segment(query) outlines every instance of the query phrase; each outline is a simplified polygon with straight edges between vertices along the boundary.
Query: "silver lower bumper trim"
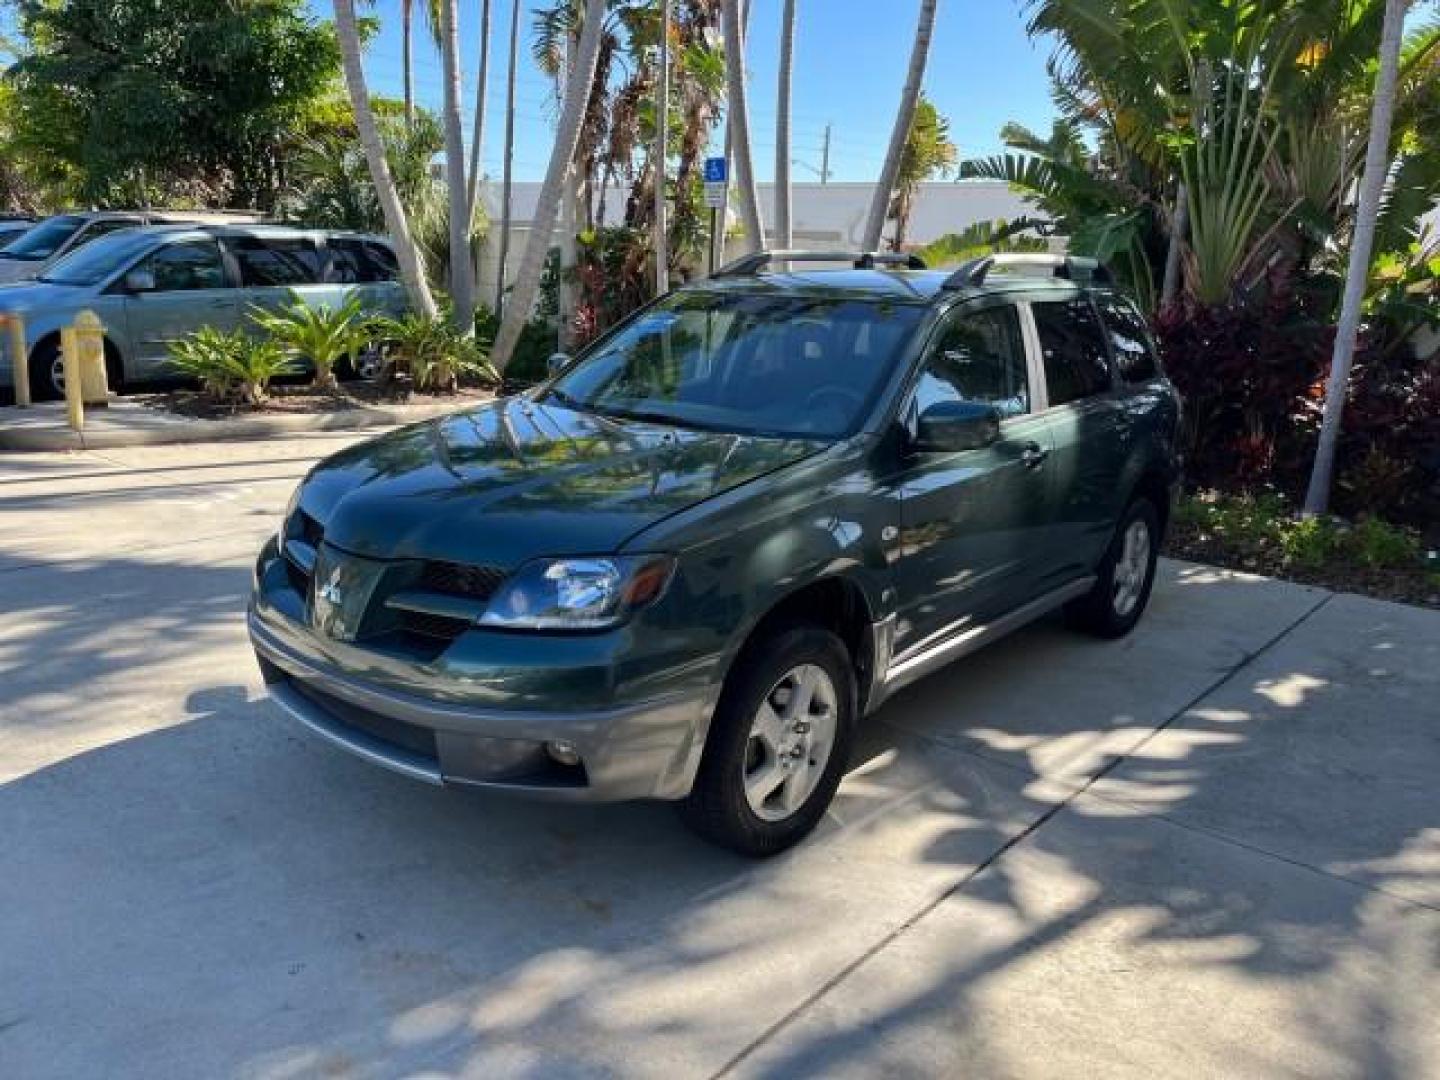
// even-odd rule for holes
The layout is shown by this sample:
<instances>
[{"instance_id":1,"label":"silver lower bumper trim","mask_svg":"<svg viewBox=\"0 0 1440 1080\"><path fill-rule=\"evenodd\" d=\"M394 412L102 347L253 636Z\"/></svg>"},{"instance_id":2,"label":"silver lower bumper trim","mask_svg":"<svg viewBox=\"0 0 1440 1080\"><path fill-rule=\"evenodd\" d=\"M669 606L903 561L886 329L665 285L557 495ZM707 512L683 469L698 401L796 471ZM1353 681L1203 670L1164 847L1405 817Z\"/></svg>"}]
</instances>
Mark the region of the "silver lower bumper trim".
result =
<instances>
[{"instance_id":1,"label":"silver lower bumper trim","mask_svg":"<svg viewBox=\"0 0 1440 1080\"><path fill-rule=\"evenodd\" d=\"M283 681L267 685L268 694L278 705L315 735L370 762L416 780L439 786L444 783L437 763L367 735L363 732L338 723L321 708Z\"/></svg>"}]
</instances>

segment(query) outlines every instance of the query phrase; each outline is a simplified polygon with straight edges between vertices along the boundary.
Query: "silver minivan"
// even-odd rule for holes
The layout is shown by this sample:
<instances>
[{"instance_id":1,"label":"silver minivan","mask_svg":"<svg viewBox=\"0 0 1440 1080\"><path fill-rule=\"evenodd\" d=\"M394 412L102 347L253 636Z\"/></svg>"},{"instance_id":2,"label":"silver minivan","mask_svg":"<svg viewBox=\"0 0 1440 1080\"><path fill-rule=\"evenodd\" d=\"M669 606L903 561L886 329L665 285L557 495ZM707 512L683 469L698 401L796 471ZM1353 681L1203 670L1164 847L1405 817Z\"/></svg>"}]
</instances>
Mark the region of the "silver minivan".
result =
<instances>
[{"instance_id":1,"label":"silver minivan","mask_svg":"<svg viewBox=\"0 0 1440 1080\"><path fill-rule=\"evenodd\" d=\"M38 401L63 394L59 333L82 310L94 311L105 327L107 366L111 389L170 377L169 345L204 325L229 330L245 325L256 309L275 310L297 296L308 305L336 307L357 292L368 314L399 316L408 308L394 253L387 240L371 235L270 226L147 226L106 235L61 260L33 281L0 286L0 313L18 313L24 318L32 394ZM14 358L7 338L0 341L0 387L13 386Z\"/></svg>"}]
</instances>

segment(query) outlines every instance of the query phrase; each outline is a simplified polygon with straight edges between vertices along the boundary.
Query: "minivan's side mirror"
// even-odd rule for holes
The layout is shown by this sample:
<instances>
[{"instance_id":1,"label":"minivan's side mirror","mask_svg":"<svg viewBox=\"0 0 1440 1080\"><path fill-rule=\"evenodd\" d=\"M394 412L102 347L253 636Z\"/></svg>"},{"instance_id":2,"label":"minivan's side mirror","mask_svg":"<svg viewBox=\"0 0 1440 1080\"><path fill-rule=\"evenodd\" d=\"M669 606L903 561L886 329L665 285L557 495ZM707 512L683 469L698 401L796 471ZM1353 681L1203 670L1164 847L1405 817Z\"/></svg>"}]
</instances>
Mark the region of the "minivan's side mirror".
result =
<instances>
[{"instance_id":1,"label":"minivan's side mirror","mask_svg":"<svg viewBox=\"0 0 1440 1080\"><path fill-rule=\"evenodd\" d=\"M570 364L573 358L569 354L562 352L557 352L550 355L546 364L547 372L550 377L556 376Z\"/></svg>"},{"instance_id":2,"label":"minivan's side mirror","mask_svg":"<svg viewBox=\"0 0 1440 1080\"><path fill-rule=\"evenodd\" d=\"M155 275L152 271L145 269L134 269L125 274L124 283L126 291L132 293L140 293L154 291L156 287Z\"/></svg>"},{"instance_id":3,"label":"minivan's side mirror","mask_svg":"<svg viewBox=\"0 0 1440 1080\"><path fill-rule=\"evenodd\" d=\"M950 400L936 402L930 405L919 415L912 448L921 452L956 452L985 447L999 439L1000 414L992 405L976 402Z\"/></svg>"}]
</instances>

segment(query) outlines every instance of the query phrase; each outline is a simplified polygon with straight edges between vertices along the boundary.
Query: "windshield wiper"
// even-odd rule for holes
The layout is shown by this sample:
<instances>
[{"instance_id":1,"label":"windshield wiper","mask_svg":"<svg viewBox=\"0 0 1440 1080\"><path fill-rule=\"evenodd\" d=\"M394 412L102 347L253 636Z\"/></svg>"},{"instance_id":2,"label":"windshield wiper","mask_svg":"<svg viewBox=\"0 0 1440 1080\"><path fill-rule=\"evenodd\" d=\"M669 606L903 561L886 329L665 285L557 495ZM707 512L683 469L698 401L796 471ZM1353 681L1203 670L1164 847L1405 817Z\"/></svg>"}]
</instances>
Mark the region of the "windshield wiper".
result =
<instances>
[{"instance_id":1,"label":"windshield wiper","mask_svg":"<svg viewBox=\"0 0 1440 1080\"><path fill-rule=\"evenodd\" d=\"M546 397L553 397L564 406L575 411L593 414L597 412L592 406L580 401L567 393L555 387L552 387L546 391Z\"/></svg>"}]
</instances>

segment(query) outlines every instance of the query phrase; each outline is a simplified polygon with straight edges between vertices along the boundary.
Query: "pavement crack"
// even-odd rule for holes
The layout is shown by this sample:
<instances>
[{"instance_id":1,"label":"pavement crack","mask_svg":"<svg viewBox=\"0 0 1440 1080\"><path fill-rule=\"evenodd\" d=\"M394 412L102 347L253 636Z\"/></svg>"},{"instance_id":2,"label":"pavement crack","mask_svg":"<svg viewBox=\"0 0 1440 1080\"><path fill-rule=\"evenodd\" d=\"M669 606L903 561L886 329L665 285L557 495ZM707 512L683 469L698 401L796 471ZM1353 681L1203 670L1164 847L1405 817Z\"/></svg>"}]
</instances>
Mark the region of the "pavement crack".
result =
<instances>
[{"instance_id":1,"label":"pavement crack","mask_svg":"<svg viewBox=\"0 0 1440 1080\"><path fill-rule=\"evenodd\" d=\"M1055 802L1028 825L1007 840L976 865L868 947L738 1051L712 1075L715 1080L731 1075L758 1050L868 963L999 861L1010 851L1026 841L1108 774L1296 630L1333 599L1334 593L1326 593L1322 598L1257 647L1249 651L1163 720L1147 735L1124 753L1115 756L1071 792Z\"/></svg>"}]
</instances>

